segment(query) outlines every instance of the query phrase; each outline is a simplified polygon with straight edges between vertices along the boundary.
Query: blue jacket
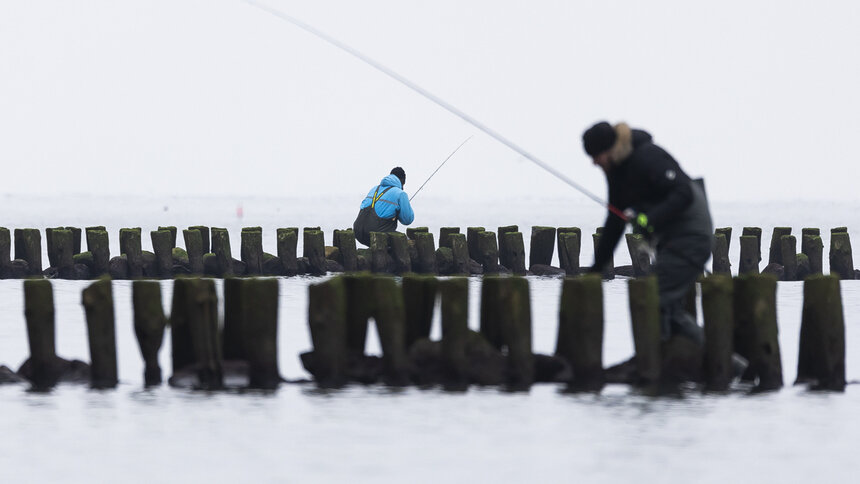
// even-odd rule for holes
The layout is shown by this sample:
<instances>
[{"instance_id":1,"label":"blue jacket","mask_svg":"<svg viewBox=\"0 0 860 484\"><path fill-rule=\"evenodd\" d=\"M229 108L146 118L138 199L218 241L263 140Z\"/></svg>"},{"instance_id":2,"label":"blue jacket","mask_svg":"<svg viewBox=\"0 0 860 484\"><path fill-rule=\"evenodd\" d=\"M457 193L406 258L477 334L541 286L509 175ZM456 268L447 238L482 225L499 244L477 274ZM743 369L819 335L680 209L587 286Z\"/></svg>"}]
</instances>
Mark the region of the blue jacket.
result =
<instances>
[{"instance_id":1,"label":"blue jacket","mask_svg":"<svg viewBox=\"0 0 860 484\"><path fill-rule=\"evenodd\" d=\"M378 193L382 193L388 186L392 187L375 203L374 210L379 217L384 218L391 219L396 216L400 223L407 225L411 224L414 219L414 213L409 201L409 197L402 189L402 185L396 175L390 174L381 180ZM370 190L366 198L361 202L360 209L370 206L372 202L372 198L377 191L377 186L373 186Z\"/></svg>"}]
</instances>

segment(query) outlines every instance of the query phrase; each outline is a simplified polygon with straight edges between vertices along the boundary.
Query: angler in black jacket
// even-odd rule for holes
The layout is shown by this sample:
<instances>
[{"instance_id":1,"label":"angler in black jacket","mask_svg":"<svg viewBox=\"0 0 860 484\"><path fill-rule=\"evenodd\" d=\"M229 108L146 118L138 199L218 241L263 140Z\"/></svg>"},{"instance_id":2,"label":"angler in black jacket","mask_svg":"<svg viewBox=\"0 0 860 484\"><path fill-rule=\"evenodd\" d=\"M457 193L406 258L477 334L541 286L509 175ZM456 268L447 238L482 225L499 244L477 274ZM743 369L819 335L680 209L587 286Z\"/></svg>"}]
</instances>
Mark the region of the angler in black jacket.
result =
<instances>
[{"instance_id":1,"label":"angler in black jacket","mask_svg":"<svg viewBox=\"0 0 860 484\"><path fill-rule=\"evenodd\" d=\"M592 271L601 272L608 262L624 231L626 222L630 220L635 230L651 237L656 244L656 271L660 299L662 335L664 340L673 334L682 334L702 345L704 338L702 328L697 325L694 316L686 312L684 303L688 292L699 275L703 273L704 265L711 255L713 239L713 229L710 214L702 183L698 180L691 180L669 153L653 143L651 135L645 131L631 129L625 122L612 126L606 122L599 122L583 133L583 148L604 171L607 178L610 204L624 213L627 220L609 211L595 255Z\"/></svg>"}]
</instances>

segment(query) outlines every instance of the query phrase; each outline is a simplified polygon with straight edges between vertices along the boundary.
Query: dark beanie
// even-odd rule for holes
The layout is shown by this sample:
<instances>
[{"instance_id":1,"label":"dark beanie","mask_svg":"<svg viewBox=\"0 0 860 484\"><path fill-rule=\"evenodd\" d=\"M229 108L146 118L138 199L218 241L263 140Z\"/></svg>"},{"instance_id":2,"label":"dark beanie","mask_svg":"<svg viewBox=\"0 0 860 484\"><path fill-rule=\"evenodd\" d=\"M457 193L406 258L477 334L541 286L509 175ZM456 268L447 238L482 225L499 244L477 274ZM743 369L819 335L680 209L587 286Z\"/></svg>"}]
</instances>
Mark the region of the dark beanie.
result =
<instances>
[{"instance_id":1,"label":"dark beanie","mask_svg":"<svg viewBox=\"0 0 860 484\"><path fill-rule=\"evenodd\" d=\"M603 121L595 124L583 133L583 146L587 154L593 157L611 148L615 142L617 137L615 130L608 122Z\"/></svg>"},{"instance_id":2,"label":"dark beanie","mask_svg":"<svg viewBox=\"0 0 860 484\"><path fill-rule=\"evenodd\" d=\"M391 170L390 174L392 174L396 176L400 181L402 186L404 186L406 181L406 175L404 169L400 167L396 167Z\"/></svg>"}]
</instances>

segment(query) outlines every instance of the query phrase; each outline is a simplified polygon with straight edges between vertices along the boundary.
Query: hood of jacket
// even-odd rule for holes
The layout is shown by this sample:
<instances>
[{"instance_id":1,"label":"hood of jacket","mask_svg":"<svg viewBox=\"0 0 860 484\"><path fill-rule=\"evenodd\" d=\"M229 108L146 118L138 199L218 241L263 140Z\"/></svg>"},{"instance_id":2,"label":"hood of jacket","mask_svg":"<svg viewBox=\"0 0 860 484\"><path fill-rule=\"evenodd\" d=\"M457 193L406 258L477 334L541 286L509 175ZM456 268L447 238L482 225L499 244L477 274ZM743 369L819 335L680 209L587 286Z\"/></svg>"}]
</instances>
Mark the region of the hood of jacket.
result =
<instances>
[{"instance_id":1,"label":"hood of jacket","mask_svg":"<svg viewBox=\"0 0 860 484\"><path fill-rule=\"evenodd\" d=\"M647 131L636 129L631 129L627 124L622 122L614 126L617 136L615 142L610 150L610 156L614 164L620 164L630 156L636 148L648 143L652 143L652 137Z\"/></svg>"},{"instance_id":2,"label":"hood of jacket","mask_svg":"<svg viewBox=\"0 0 860 484\"><path fill-rule=\"evenodd\" d=\"M384 188L387 187L392 186L399 189L402 189L402 185L398 177L394 174L390 174L383 178L380 183L380 186Z\"/></svg>"}]
</instances>

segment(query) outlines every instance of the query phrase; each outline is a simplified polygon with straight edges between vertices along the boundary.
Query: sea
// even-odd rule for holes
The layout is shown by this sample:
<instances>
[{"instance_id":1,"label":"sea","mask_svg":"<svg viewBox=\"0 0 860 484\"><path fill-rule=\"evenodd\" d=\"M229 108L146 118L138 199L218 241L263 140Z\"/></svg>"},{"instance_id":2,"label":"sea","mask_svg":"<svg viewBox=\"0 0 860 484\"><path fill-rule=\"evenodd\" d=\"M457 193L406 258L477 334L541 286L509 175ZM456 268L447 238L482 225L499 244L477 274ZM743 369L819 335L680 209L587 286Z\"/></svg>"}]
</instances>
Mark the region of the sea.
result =
<instances>
[{"instance_id":1,"label":"sea","mask_svg":"<svg viewBox=\"0 0 860 484\"><path fill-rule=\"evenodd\" d=\"M860 474L860 460L855 456L860 439L860 388L855 383L860 377L860 330L860 281L842 281L841 288L846 327L846 374L850 383L843 393L814 392L794 384L803 289L802 282L779 282L776 294L784 389L756 395L740 385L725 394L706 394L692 385L676 395L653 397L624 385L608 385L599 393L569 394L559 384L536 384L527 392L510 393L495 387L473 387L464 392L355 384L339 390L320 390L312 383L285 383L276 391L205 392L167 387L143 388L143 363L132 327L131 282L113 281L120 385L114 390L94 390L82 385L62 384L47 393L30 392L26 384L0 385L0 483L86 482L196 482L219 483L252 482L586 482L737 483L850 482ZM118 253L118 229L139 226L145 233L160 226L226 226L236 248L242 226L262 226L265 251L275 253L277 227L321 226L329 245L333 229L351 227L359 200L340 196L317 200L293 198L237 197L47 196L3 195L0 225L11 229L105 225L110 234L112 255ZM426 226L438 236L439 228L520 225L528 251L530 226L579 226L586 235L602 224L606 211L583 197L454 201L427 196L415 205L417 226ZM791 201L711 203L715 227L733 227L730 258L736 271L741 227L761 226L764 260L773 227L820 227L827 251L830 227L847 226L855 230L860 203ZM332 276L279 278L279 372L290 381L310 378L299 362L299 354L312 348L307 323L307 287ZM57 353L64 358L90 360L81 292L90 282L54 280ZM0 280L0 363L16 370L28 356L22 280ZM633 350L625 278L616 278L603 284L605 316L604 366L630 358ZM529 276L534 352L551 354L555 346L562 279ZM477 329L481 278L470 278L470 327ZM170 342L167 334L159 358L166 377L170 369ZM589 265L594 251L589 237L584 239L580 263ZM377 335L371 326L366 353L380 354ZM165 310L169 310L173 283L161 280ZM616 265L630 263L623 244L616 252ZM431 336L440 337L438 309Z\"/></svg>"}]
</instances>

